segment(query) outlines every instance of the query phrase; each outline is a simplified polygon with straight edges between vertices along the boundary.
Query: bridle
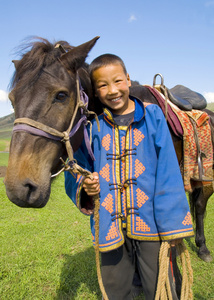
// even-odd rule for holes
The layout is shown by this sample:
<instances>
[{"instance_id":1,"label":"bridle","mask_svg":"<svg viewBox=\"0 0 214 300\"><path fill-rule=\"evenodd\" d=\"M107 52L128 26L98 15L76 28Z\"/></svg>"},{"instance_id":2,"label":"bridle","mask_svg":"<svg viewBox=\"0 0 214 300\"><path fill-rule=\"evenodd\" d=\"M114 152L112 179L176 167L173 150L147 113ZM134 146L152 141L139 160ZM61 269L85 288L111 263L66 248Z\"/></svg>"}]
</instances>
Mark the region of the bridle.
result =
<instances>
[{"instance_id":1,"label":"bridle","mask_svg":"<svg viewBox=\"0 0 214 300\"><path fill-rule=\"evenodd\" d=\"M95 159L91 147L91 132L89 139L88 132L86 126L89 122L90 124L90 132L91 130L91 122L86 119L90 114L94 114L97 122L98 130L99 132L100 130L99 122L96 113L88 110L88 104L89 100L88 97L81 87L80 80L77 72L76 75L76 83L77 99L75 109L68 128L66 131L61 132L42 123L33 120L29 118L19 118L14 121L14 125L13 132L23 131L38 136L44 137L52 140L64 142L68 156L68 162L66 162L61 158L60 158L64 166L60 171L50 177L55 177L64 171L69 171L74 177L74 174L78 174L89 177L93 180L93 174L79 166L74 158L73 154L73 150L70 142L70 138L76 133L83 123L84 137L85 143L89 154L94 161ZM102 295L107 300L108 298L102 280L100 265L99 252L99 209L100 205L99 198L99 193L93 197L94 203L95 233L95 237L96 241L95 245L95 249L97 272L98 280ZM80 109L80 118L78 122L74 126L74 122L78 112ZM62 46L60 44L56 46L60 48L62 52L65 52Z\"/></svg>"},{"instance_id":2,"label":"bridle","mask_svg":"<svg viewBox=\"0 0 214 300\"><path fill-rule=\"evenodd\" d=\"M81 86L80 81L78 74L76 76L76 81L77 99L76 104L73 115L71 119L70 124L67 130L62 132L59 131L42 123L36 121L29 118L17 118L14 123L13 133L21 131L27 132L34 135L44 137L52 140L64 142L65 144L69 160L66 162L61 158L60 158L64 166L60 171L50 177L55 177L64 171L69 171L73 174L76 173L80 173L84 176L88 176L90 175L88 171L83 169L79 166L74 158L73 154L73 150L70 142L70 138L77 132L83 123L84 140L89 154L94 161L94 156L91 147L91 143L86 126L86 125L91 122L86 119L90 114L94 114L98 124L98 130L99 128L99 123L96 114L93 112L88 110L88 105L89 99L87 95L83 90ZM78 112L80 109L80 118L78 122L74 126L74 122Z\"/></svg>"},{"instance_id":3,"label":"bridle","mask_svg":"<svg viewBox=\"0 0 214 300\"><path fill-rule=\"evenodd\" d=\"M61 158L60 158L64 166L60 171L50 177L55 177L64 171L69 171L74 177L74 174L79 174L86 177L90 177L93 181L93 175L90 171L86 170L79 166L73 156L73 150L70 142L70 138L76 133L83 123L84 129L84 137L86 146L89 153L92 159L94 160L94 156L91 147L91 142L88 135L86 127L87 124L90 123L87 119L87 115L94 114L96 119L99 132L100 130L99 122L97 116L94 112L88 110L88 97L80 86L79 78L77 73L76 79L77 93L77 101L71 121L69 126L67 130L63 132L57 130L42 123L33 120L29 118L19 118L15 120L14 125L13 132L24 131L34 135L41 136L52 140L61 141L65 143L66 148L69 160L66 162ZM94 205L95 231L95 235L96 241L95 249L97 272L98 280L102 295L104 295L105 299L108 300L102 280L100 265L99 252L99 209L100 205L99 200L99 194L94 196L93 195ZM77 113L80 108L80 119L73 128L73 126Z\"/></svg>"}]
</instances>

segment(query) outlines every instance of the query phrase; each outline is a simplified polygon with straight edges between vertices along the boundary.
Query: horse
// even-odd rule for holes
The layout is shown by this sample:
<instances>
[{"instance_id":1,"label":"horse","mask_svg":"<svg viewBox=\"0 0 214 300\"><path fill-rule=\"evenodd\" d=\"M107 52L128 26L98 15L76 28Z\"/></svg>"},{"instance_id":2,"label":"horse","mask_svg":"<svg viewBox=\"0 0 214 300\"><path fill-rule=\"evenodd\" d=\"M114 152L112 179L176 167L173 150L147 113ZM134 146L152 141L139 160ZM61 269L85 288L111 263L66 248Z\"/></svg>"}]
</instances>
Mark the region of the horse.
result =
<instances>
[{"instance_id":1,"label":"horse","mask_svg":"<svg viewBox=\"0 0 214 300\"><path fill-rule=\"evenodd\" d=\"M11 140L7 170L4 182L9 200L21 207L43 208L49 200L53 175L61 169L66 170L65 163L68 154L78 149L84 137L84 122L77 126L81 117L81 111L87 106L78 107L79 85L89 99L87 112L92 111L99 114L102 108L97 100L93 96L93 92L89 74L88 75L86 60L87 56L99 37L93 39L75 48L65 41L51 43L45 39L41 38L29 44L20 60L13 61L15 70L11 85L10 99L14 108L16 122ZM207 202L213 191L212 187L195 186L190 196L190 201L195 215L196 229L195 242L198 248L198 255L203 261L211 262L212 258L206 244L204 233L204 218ZM144 86L135 85L130 88L130 93L146 102L158 104L155 96ZM177 137L171 132L179 163L182 159L182 139ZM71 128L76 126L76 130L70 135ZM63 142L72 146L66 148Z\"/></svg>"}]
</instances>

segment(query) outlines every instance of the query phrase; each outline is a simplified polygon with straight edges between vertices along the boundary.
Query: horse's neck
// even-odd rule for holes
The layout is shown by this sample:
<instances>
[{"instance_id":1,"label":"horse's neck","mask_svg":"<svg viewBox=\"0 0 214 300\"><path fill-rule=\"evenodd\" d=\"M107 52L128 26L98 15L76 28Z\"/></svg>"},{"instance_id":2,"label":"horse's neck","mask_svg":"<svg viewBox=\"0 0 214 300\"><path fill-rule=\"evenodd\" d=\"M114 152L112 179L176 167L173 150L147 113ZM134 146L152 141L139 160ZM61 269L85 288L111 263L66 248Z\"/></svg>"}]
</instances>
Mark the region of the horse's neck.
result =
<instances>
[{"instance_id":1,"label":"horse's neck","mask_svg":"<svg viewBox=\"0 0 214 300\"><path fill-rule=\"evenodd\" d=\"M150 92L145 86L141 85L130 86L130 95L135 97L139 99L144 102L156 104L158 104L158 102L157 100Z\"/></svg>"}]
</instances>

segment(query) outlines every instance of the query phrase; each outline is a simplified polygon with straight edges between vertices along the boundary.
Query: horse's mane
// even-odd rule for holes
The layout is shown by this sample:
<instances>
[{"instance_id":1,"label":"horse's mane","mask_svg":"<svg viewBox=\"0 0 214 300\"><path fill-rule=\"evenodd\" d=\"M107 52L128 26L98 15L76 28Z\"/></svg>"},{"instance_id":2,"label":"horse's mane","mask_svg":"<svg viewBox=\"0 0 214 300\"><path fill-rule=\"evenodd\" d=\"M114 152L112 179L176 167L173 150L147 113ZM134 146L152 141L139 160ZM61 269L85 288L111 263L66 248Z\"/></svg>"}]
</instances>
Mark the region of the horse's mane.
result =
<instances>
[{"instance_id":1,"label":"horse's mane","mask_svg":"<svg viewBox=\"0 0 214 300\"><path fill-rule=\"evenodd\" d=\"M17 61L14 61L16 69L10 84L10 87L13 88L21 82L22 86L28 86L38 78L42 69L43 68L50 65L58 58L63 54L59 47L56 47L57 44L60 44L66 52L74 47L70 45L65 41L59 41L51 44L48 40L39 37L35 37L26 43L22 45L22 48L18 52L19 55L21 55L21 59Z\"/></svg>"}]
</instances>

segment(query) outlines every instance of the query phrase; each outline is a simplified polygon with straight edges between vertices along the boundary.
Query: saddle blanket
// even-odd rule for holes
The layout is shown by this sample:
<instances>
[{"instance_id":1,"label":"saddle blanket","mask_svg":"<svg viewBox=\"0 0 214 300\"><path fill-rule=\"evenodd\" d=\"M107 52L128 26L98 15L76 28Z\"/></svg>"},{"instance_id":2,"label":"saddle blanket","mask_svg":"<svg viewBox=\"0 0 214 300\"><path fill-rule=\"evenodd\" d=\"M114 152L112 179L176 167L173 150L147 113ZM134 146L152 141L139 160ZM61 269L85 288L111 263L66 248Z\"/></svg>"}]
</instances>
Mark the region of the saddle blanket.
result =
<instances>
[{"instance_id":1,"label":"saddle blanket","mask_svg":"<svg viewBox=\"0 0 214 300\"><path fill-rule=\"evenodd\" d=\"M213 179L213 147L211 134L211 130L209 120L209 115L205 112L197 110L187 111L183 111L169 101L169 104L178 117L183 128L183 165L181 168L181 170L184 182L184 187L187 192L192 192L191 183L191 179L197 181L201 181L203 185L209 184ZM199 167L198 158L199 154L202 161L203 171L202 169L203 177L207 180L200 180ZM199 150L197 147L196 138L198 140Z\"/></svg>"},{"instance_id":2,"label":"saddle blanket","mask_svg":"<svg viewBox=\"0 0 214 300\"><path fill-rule=\"evenodd\" d=\"M210 182L213 181L213 147L210 123L209 120L209 116L206 112L198 110L184 111L179 108L168 99L167 100L167 123L174 133L174 134L183 139L183 160L180 166L181 171L184 183L184 187L186 192L192 192L191 179L196 181L200 181L204 185L210 185ZM166 114L166 99L161 90L159 84L153 87L146 85L150 92L154 95L158 102L164 114ZM203 167L202 172L203 179L205 178L206 180L200 180L199 163L198 159L199 155L202 162L201 166ZM201 155L198 152L195 135L196 137L197 135L198 145Z\"/></svg>"}]
</instances>

